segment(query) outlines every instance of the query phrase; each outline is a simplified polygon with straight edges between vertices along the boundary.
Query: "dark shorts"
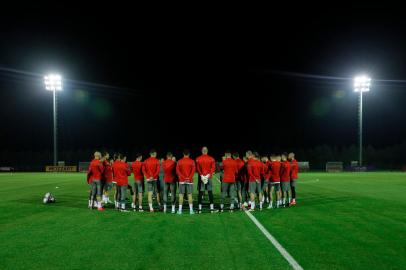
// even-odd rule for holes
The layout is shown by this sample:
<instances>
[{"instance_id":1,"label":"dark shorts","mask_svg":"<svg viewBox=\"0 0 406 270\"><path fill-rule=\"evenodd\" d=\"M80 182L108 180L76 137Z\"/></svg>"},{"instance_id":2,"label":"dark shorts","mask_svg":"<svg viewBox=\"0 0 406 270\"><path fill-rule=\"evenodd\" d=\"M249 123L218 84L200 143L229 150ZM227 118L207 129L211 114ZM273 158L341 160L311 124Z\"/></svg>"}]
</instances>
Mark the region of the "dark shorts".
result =
<instances>
[{"instance_id":1,"label":"dark shorts","mask_svg":"<svg viewBox=\"0 0 406 270\"><path fill-rule=\"evenodd\" d=\"M160 175L158 180L157 181L157 188L156 192L160 193L160 192L164 190L165 185L163 177L165 176L161 175L163 176Z\"/></svg>"},{"instance_id":2,"label":"dark shorts","mask_svg":"<svg viewBox=\"0 0 406 270\"><path fill-rule=\"evenodd\" d=\"M244 183L240 181L236 181L235 185L236 189L237 192L241 192L243 187Z\"/></svg>"},{"instance_id":3,"label":"dark shorts","mask_svg":"<svg viewBox=\"0 0 406 270\"><path fill-rule=\"evenodd\" d=\"M208 179L208 180L207 184L204 184L202 180L201 182L200 176L199 174L198 185L199 183L198 189L199 191L203 191L207 190L208 191L212 191L213 189L212 178Z\"/></svg>"},{"instance_id":4,"label":"dark shorts","mask_svg":"<svg viewBox=\"0 0 406 270\"><path fill-rule=\"evenodd\" d=\"M264 191L268 188L269 184L269 180L263 180L261 183L261 187L262 191Z\"/></svg>"},{"instance_id":5,"label":"dark shorts","mask_svg":"<svg viewBox=\"0 0 406 270\"><path fill-rule=\"evenodd\" d=\"M134 181L133 184L133 192L136 193L143 193L144 188L144 184L143 181Z\"/></svg>"},{"instance_id":6,"label":"dark shorts","mask_svg":"<svg viewBox=\"0 0 406 270\"><path fill-rule=\"evenodd\" d=\"M249 193L262 193L261 184L262 183L255 181L257 182L249 182Z\"/></svg>"},{"instance_id":7,"label":"dark shorts","mask_svg":"<svg viewBox=\"0 0 406 270\"><path fill-rule=\"evenodd\" d=\"M157 192L157 180L150 180L152 181L147 181L147 191L150 192Z\"/></svg>"},{"instance_id":8,"label":"dark shorts","mask_svg":"<svg viewBox=\"0 0 406 270\"><path fill-rule=\"evenodd\" d=\"M290 182L281 182L281 188L283 192L287 192L290 191Z\"/></svg>"},{"instance_id":9,"label":"dark shorts","mask_svg":"<svg viewBox=\"0 0 406 270\"><path fill-rule=\"evenodd\" d=\"M270 182L271 189L272 188L274 188L275 191L280 191L280 182Z\"/></svg>"},{"instance_id":10,"label":"dark shorts","mask_svg":"<svg viewBox=\"0 0 406 270\"><path fill-rule=\"evenodd\" d=\"M180 182L179 187L179 193L182 194L192 194L193 192L193 183L189 184L181 184Z\"/></svg>"},{"instance_id":11,"label":"dark shorts","mask_svg":"<svg viewBox=\"0 0 406 270\"><path fill-rule=\"evenodd\" d=\"M112 182L105 182L103 188L104 191L110 191L113 187L113 186Z\"/></svg>"}]
</instances>

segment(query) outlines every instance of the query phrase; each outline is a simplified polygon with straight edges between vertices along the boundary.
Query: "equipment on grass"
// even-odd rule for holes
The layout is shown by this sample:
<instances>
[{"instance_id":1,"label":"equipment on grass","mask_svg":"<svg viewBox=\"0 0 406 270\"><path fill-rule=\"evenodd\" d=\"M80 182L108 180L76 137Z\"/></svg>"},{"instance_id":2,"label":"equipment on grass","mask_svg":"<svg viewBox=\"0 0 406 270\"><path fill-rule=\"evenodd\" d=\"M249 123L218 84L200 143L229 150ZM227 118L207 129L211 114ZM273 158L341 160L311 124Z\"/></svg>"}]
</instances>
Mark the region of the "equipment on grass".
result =
<instances>
[{"instance_id":1,"label":"equipment on grass","mask_svg":"<svg viewBox=\"0 0 406 270\"><path fill-rule=\"evenodd\" d=\"M46 204L51 203L55 203L56 201L54 197L51 193L47 192L49 193L46 193L43 199L43 203Z\"/></svg>"}]
</instances>

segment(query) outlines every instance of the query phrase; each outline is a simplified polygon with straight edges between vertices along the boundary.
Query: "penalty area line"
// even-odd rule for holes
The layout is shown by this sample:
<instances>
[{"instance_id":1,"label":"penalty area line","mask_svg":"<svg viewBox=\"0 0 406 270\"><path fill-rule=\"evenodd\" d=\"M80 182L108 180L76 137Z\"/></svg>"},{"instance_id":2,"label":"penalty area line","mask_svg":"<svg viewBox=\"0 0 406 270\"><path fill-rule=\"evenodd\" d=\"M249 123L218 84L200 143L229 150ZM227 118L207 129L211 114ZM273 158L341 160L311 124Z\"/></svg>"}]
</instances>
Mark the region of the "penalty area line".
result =
<instances>
[{"instance_id":1,"label":"penalty area line","mask_svg":"<svg viewBox=\"0 0 406 270\"><path fill-rule=\"evenodd\" d=\"M244 211L247 215L272 244L288 262L292 267L295 270L303 270L303 269L298 263L286 250L264 227L249 211L246 210Z\"/></svg>"}]
</instances>

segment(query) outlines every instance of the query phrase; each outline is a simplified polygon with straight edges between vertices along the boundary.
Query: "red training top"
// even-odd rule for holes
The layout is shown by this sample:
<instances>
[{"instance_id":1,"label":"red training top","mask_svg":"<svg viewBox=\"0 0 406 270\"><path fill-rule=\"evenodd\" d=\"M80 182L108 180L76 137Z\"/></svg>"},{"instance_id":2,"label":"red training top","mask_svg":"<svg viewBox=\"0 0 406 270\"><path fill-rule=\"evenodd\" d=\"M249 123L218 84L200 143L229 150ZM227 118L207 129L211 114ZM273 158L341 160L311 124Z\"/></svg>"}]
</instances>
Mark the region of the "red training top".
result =
<instances>
[{"instance_id":1,"label":"red training top","mask_svg":"<svg viewBox=\"0 0 406 270\"><path fill-rule=\"evenodd\" d=\"M290 182L290 175L291 167L290 162L286 160L281 163L281 182Z\"/></svg>"},{"instance_id":2,"label":"red training top","mask_svg":"<svg viewBox=\"0 0 406 270\"><path fill-rule=\"evenodd\" d=\"M118 187L119 186L127 186L128 184L128 176L131 174L129 166L126 162L117 160L113 163L112 167L113 169L114 179L116 182Z\"/></svg>"},{"instance_id":3,"label":"red training top","mask_svg":"<svg viewBox=\"0 0 406 270\"><path fill-rule=\"evenodd\" d=\"M143 169L143 163L141 161L135 160L136 161L132 162L132 169L134 180L134 181L139 182L144 180Z\"/></svg>"},{"instance_id":4,"label":"red training top","mask_svg":"<svg viewBox=\"0 0 406 270\"><path fill-rule=\"evenodd\" d=\"M299 168L298 163L296 159L293 159L291 162L291 180L295 180L298 179L298 172Z\"/></svg>"},{"instance_id":5,"label":"red training top","mask_svg":"<svg viewBox=\"0 0 406 270\"><path fill-rule=\"evenodd\" d=\"M199 175L205 175L210 174L209 178L211 178L214 173L216 168L215 163L215 159L210 156L206 154L203 154L196 159L196 168Z\"/></svg>"},{"instance_id":6,"label":"red training top","mask_svg":"<svg viewBox=\"0 0 406 270\"><path fill-rule=\"evenodd\" d=\"M247 163L248 178L249 182L253 182L261 180L261 175L263 175L263 164L261 161L253 159L249 159Z\"/></svg>"},{"instance_id":7,"label":"red training top","mask_svg":"<svg viewBox=\"0 0 406 270\"><path fill-rule=\"evenodd\" d=\"M172 183L175 181L176 175L176 163L171 159L167 159L162 162L162 163L164 174L164 181L167 183Z\"/></svg>"},{"instance_id":8,"label":"red training top","mask_svg":"<svg viewBox=\"0 0 406 270\"><path fill-rule=\"evenodd\" d=\"M103 161L104 171L103 176L104 180L108 183L111 183L113 180L113 176L112 167L109 161L105 160Z\"/></svg>"},{"instance_id":9,"label":"red training top","mask_svg":"<svg viewBox=\"0 0 406 270\"><path fill-rule=\"evenodd\" d=\"M271 164L271 168L272 174L271 181L276 183L280 182L281 163L280 161L279 161L272 161Z\"/></svg>"},{"instance_id":10,"label":"red training top","mask_svg":"<svg viewBox=\"0 0 406 270\"><path fill-rule=\"evenodd\" d=\"M185 182L188 183L193 183L193 177L196 169L194 161L188 157L184 157L178 161L176 168L176 172L178 176L180 184L181 183Z\"/></svg>"},{"instance_id":11,"label":"red training top","mask_svg":"<svg viewBox=\"0 0 406 270\"><path fill-rule=\"evenodd\" d=\"M143 173L147 180L149 180L151 177L153 180L157 180L159 175L160 169L160 164L158 159L154 157L150 157L144 161L143 172Z\"/></svg>"},{"instance_id":12,"label":"red training top","mask_svg":"<svg viewBox=\"0 0 406 270\"><path fill-rule=\"evenodd\" d=\"M236 177L238 173L238 171L237 162L233 159L230 157L231 158L227 158L222 161L222 165L224 172L223 178L223 182L228 183L235 183Z\"/></svg>"}]
</instances>

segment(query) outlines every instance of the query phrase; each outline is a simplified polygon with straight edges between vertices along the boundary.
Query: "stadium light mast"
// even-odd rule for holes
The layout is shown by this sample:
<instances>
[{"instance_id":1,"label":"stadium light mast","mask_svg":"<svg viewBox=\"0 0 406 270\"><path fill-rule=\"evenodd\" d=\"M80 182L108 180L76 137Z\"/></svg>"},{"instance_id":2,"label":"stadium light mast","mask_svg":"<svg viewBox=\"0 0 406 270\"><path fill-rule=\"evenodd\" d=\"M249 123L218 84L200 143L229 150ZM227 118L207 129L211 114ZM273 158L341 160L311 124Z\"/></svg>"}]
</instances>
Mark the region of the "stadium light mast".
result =
<instances>
[{"instance_id":1,"label":"stadium light mast","mask_svg":"<svg viewBox=\"0 0 406 270\"><path fill-rule=\"evenodd\" d=\"M44 77L45 89L53 92L53 163L55 167L57 164L58 155L57 146L57 91L61 91L62 89L62 79L61 75L57 74L50 74Z\"/></svg>"},{"instance_id":2,"label":"stadium light mast","mask_svg":"<svg viewBox=\"0 0 406 270\"><path fill-rule=\"evenodd\" d=\"M355 92L359 92L359 106L358 110L359 128L359 166L362 166L363 158L362 160L363 150L363 137L362 126L363 114L362 116L363 110L363 93L366 92L370 91L371 80L372 79L365 75L361 75L363 76L358 76L354 78L354 90Z\"/></svg>"}]
</instances>

